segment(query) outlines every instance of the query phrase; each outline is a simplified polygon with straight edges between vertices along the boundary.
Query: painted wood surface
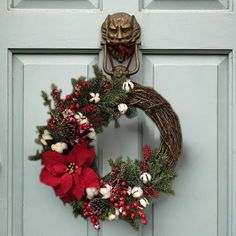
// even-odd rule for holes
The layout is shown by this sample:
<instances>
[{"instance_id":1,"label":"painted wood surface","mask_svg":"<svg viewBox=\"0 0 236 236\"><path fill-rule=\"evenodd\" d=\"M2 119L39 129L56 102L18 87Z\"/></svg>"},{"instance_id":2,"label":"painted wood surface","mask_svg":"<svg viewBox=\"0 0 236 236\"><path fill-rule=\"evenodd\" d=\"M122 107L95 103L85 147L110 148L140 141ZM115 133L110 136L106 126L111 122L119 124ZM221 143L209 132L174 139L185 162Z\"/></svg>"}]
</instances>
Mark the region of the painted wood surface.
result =
<instances>
[{"instance_id":1,"label":"painted wood surface","mask_svg":"<svg viewBox=\"0 0 236 236\"><path fill-rule=\"evenodd\" d=\"M236 198L235 185L236 173L235 105L235 70L236 18L233 6L234 0L191 1L133 0L106 0L100 1L92 0L76 1L2 0L0 4L0 112L0 236L62 236L66 235L77 236L113 235L148 236L232 236L236 235ZM174 183L176 193L174 197L164 195L149 208L148 213L149 225L142 228L138 234L122 222L104 223L101 231L97 234L88 223L80 218L74 219L68 206L64 207L62 203L54 198L52 190L38 182L39 163L29 162L26 157L38 148L34 142L36 125L44 123L47 118L46 111L41 102L40 91L48 88L52 82L57 83L66 92L70 90L69 79L81 75L92 77L92 64L101 63L102 56L100 44L100 27L107 14L123 10L136 16L142 28L141 49L142 67L140 73L132 79L153 87L166 97L179 115L183 131L184 147L183 157L177 168L178 177ZM137 119L131 120L122 119L120 129L114 130L112 123L98 139L96 146L100 158L99 167L102 174L108 171L107 159L122 153L133 158L139 158L142 145L150 142L156 146L159 141L159 132L141 111Z\"/></svg>"}]
</instances>

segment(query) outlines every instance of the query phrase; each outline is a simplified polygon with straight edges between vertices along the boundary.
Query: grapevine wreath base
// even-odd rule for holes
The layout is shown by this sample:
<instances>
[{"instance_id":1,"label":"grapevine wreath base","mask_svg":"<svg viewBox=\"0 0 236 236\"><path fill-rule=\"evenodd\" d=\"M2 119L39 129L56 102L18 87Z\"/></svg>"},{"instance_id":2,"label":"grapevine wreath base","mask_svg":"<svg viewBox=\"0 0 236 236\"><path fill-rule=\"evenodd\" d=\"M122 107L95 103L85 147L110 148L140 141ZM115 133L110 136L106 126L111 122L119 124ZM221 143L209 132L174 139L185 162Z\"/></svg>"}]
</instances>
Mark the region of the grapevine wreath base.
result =
<instances>
[{"instance_id":1,"label":"grapevine wreath base","mask_svg":"<svg viewBox=\"0 0 236 236\"><path fill-rule=\"evenodd\" d=\"M44 105L48 106L50 118L45 126L39 126L37 142L43 146L42 151L37 151L36 155L30 157L31 160L42 160L43 168L40 175L41 182L52 187L57 195L63 202L71 205L75 216L80 215L85 218L89 218L95 229L100 229L100 221L121 219L131 224L135 230L139 228L138 221L147 224L145 209L153 198L157 198L160 192L173 193L171 182L175 176L174 168L181 153L181 131L178 118L167 101L153 89L132 82L124 75L116 75L109 79L96 65L94 68L95 78L88 80L82 77L72 80L73 92L61 99L61 91L53 84L51 94L52 99L43 91ZM161 143L159 148L151 150L150 145L146 145L143 149L143 160L133 160L129 158L125 160L121 157L115 160L110 160L111 172L104 177L100 177L95 164L95 149L90 143L96 139L96 135L102 132L112 119L117 126L121 115L131 118L136 115L136 108L142 109L155 123L160 131Z\"/></svg>"}]
</instances>

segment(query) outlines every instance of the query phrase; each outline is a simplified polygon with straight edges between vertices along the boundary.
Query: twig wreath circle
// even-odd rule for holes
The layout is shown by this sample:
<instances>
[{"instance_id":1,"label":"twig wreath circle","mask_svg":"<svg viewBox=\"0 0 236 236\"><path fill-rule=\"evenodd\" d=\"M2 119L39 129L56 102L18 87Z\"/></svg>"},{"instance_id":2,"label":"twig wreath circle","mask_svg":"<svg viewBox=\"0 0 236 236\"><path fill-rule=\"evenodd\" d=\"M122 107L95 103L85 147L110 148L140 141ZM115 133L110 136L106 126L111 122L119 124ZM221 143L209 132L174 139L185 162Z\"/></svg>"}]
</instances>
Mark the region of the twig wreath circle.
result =
<instances>
[{"instance_id":1,"label":"twig wreath circle","mask_svg":"<svg viewBox=\"0 0 236 236\"><path fill-rule=\"evenodd\" d=\"M43 167L39 177L41 182L52 187L57 195L63 202L71 205L75 216L80 215L85 218L89 218L95 229L100 229L100 221L121 219L131 224L134 229L139 229L138 220L147 225L145 209L153 198L157 198L161 192L172 193L171 182L176 175L174 169L181 154L182 141L180 124L177 116L167 101L155 90L130 81L126 76L113 76L109 78L105 76L98 66L94 66L95 78L87 80L83 77L72 79L73 92L62 98L60 89L52 84L51 99L46 92L41 92L44 100L44 105L48 106L50 117L45 126L38 126L38 137L37 142L43 146L42 151L37 151L36 155L30 157L31 161L41 159ZM121 157L109 161L112 170L102 178L98 173L95 162L95 149L91 144L96 138L97 134L102 132L112 119L117 126L119 118L123 115L132 119L136 114L136 108L142 109L153 121L159 129L161 142L160 147L152 149L148 144L143 149L143 160L131 159L125 160Z\"/></svg>"}]
</instances>

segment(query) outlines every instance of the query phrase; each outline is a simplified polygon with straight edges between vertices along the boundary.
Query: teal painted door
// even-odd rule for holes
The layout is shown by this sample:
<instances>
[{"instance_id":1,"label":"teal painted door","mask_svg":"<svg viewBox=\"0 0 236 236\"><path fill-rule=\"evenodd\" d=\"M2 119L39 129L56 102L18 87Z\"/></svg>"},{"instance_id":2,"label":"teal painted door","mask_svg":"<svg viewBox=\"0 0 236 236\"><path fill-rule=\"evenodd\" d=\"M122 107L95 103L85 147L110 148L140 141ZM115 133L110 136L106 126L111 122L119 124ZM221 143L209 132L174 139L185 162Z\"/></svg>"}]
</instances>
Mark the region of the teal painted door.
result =
<instances>
[{"instance_id":1,"label":"teal painted door","mask_svg":"<svg viewBox=\"0 0 236 236\"><path fill-rule=\"evenodd\" d=\"M235 117L236 87L235 63L236 35L236 18L234 8L236 0L118 0L44 0L1 0L0 5L0 165L0 236L111 236L124 235L139 236L236 236L236 162L236 121ZM62 87L65 93L70 91L70 78L82 75L92 77L92 65L97 63L101 64L102 54L100 43L100 27L107 15L119 11L124 11L135 15L142 28L141 47L140 54L142 62L141 71L132 79L153 87L166 97L180 117L183 133L183 157L180 161L177 168L178 177L173 184L176 196L162 195L148 210L148 225L142 228L140 232L135 232L124 222L107 222L102 225L102 230L98 233L83 219L73 217L70 206L64 207L60 200L56 199L51 189L39 183L38 176L41 167L38 162L31 162L26 158L38 148L34 141L36 134L36 125L45 123L47 116L40 95L40 90L49 88L51 83L55 83ZM159 132L149 119L140 112L138 118L131 120L122 119L120 128L116 130L111 126L99 137L96 146L100 159L99 164L100 172L104 174L108 169L107 159L121 154L139 159L142 145L150 142L154 147L159 141Z\"/></svg>"}]
</instances>

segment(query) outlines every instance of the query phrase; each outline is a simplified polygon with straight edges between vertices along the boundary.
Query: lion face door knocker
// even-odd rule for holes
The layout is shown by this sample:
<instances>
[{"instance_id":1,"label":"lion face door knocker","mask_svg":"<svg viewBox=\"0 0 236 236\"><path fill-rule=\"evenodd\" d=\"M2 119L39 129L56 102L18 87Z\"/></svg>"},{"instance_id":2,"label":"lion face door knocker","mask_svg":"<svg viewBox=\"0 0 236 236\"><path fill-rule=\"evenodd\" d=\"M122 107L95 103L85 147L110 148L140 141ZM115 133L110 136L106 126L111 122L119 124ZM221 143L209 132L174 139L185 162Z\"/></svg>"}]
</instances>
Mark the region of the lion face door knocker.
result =
<instances>
[{"instance_id":1,"label":"lion face door knocker","mask_svg":"<svg viewBox=\"0 0 236 236\"><path fill-rule=\"evenodd\" d=\"M140 36L141 32L140 27L136 20L135 16L131 16L126 13L116 13L112 15L108 15L103 24L102 25L102 36L103 40L102 44L104 47L104 55L103 68L106 73L110 75L118 74L133 75L139 71L140 65L139 57L138 52L139 41L137 41ZM135 64L134 68L130 69L130 66L133 59L134 59ZM126 64L127 65L121 65L121 63Z\"/></svg>"}]
</instances>

